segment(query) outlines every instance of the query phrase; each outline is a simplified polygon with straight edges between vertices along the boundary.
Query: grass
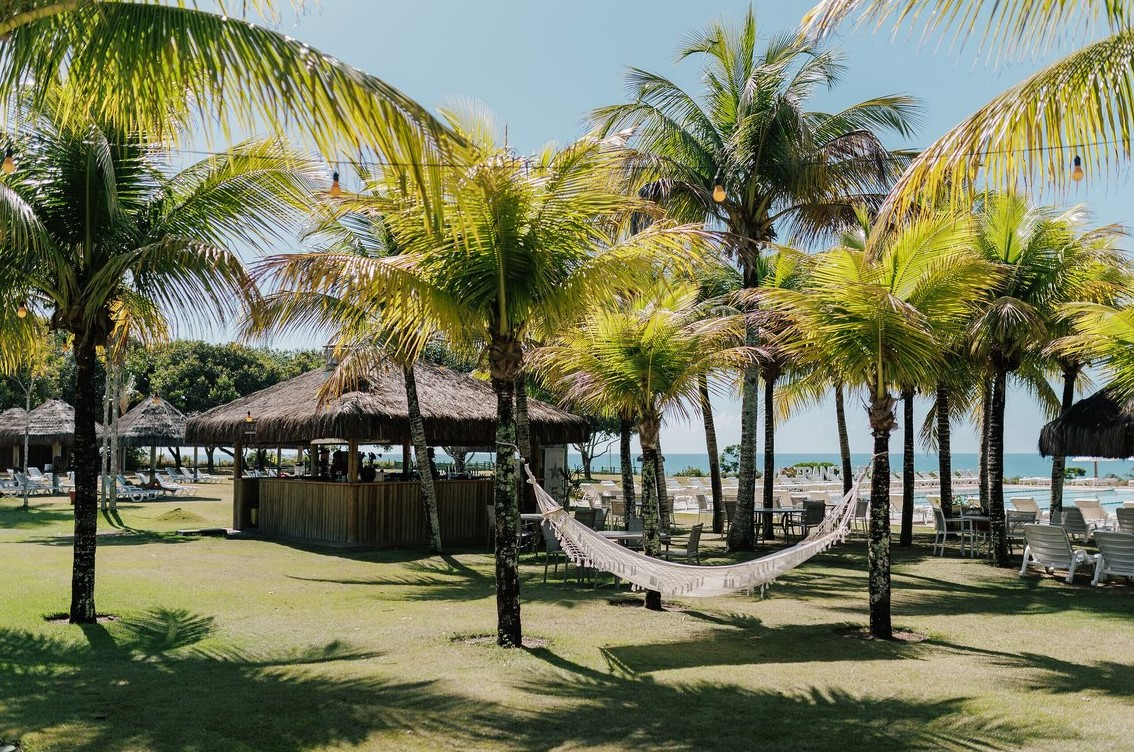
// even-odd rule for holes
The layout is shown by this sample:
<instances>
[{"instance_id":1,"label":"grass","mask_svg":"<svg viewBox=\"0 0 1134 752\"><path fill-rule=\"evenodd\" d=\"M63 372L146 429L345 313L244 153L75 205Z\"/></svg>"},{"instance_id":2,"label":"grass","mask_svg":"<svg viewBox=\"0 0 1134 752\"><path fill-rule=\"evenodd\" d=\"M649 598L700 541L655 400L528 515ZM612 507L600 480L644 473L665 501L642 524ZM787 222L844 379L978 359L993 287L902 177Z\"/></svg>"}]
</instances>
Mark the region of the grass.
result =
<instances>
[{"instance_id":1,"label":"grass","mask_svg":"<svg viewBox=\"0 0 1134 752\"><path fill-rule=\"evenodd\" d=\"M327 549L263 541L179 537L177 528L225 525L230 518L230 485L204 487L221 498L122 504L117 515L100 519L98 607L115 619L83 628L45 621L44 616L66 610L70 569L69 510L65 501L34 499L29 513L11 499L0 502L0 737L22 740L27 751L337 750L540 749L778 750L1010 750L1129 749L1134 707L1134 586L1123 582L1096 589L1037 574L1022 578L978 560L930 556L927 535L912 549L894 551L895 627L928 635L922 642L875 642L855 636L866 620L864 548L855 540L783 577L762 600L744 596L667 602L671 610L658 614L625 605L635 594L541 582L544 567L531 557L522 561L524 634L547 645L509 652L473 638L495 632L493 561L482 549L430 557L414 552ZM711 562L726 560L720 542L706 535Z\"/></svg>"}]
</instances>

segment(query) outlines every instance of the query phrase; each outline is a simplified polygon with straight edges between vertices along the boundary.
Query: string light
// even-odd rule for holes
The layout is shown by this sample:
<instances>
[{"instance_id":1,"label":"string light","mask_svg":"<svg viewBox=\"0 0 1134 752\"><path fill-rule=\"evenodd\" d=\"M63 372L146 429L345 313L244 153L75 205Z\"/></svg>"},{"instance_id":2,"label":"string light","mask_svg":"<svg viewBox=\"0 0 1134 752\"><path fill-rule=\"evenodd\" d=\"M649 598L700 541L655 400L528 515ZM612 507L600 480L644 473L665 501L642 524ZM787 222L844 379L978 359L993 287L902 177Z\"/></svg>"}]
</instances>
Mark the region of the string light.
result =
<instances>
[{"instance_id":1,"label":"string light","mask_svg":"<svg viewBox=\"0 0 1134 752\"><path fill-rule=\"evenodd\" d=\"M14 160L14 153L12 148L8 147L5 153L4 159L0 168L4 173L9 175L15 173L16 167Z\"/></svg>"},{"instance_id":2,"label":"string light","mask_svg":"<svg viewBox=\"0 0 1134 752\"><path fill-rule=\"evenodd\" d=\"M28 311L25 303L21 302L17 309L17 317L21 319L26 318Z\"/></svg>"},{"instance_id":3,"label":"string light","mask_svg":"<svg viewBox=\"0 0 1134 752\"><path fill-rule=\"evenodd\" d=\"M340 198L342 191L339 180L340 178L339 172L337 170L333 172L333 178L331 186L329 190L329 195L333 198Z\"/></svg>"},{"instance_id":4,"label":"string light","mask_svg":"<svg viewBox=\"0 0 1134 752\"><path fill-rule=\"evenodd\" d=\"M1082 167L1080 156L1075 156L1073 162L1073 169L1071 175L1072 180L1079 182L1085 177L1085 173Z\"/></svg>"},{"instance_id":5,"label":"string light","mask_svg":"<svg viewBox=\"0 0 1134 752\"><path fill-rule=\"evenodd\" d=\"M719 168L714 177L712 193L713 200L717 203L723 203L726 197L726 192L723 183L722 171Z\"/></svg>"}]
</instances>

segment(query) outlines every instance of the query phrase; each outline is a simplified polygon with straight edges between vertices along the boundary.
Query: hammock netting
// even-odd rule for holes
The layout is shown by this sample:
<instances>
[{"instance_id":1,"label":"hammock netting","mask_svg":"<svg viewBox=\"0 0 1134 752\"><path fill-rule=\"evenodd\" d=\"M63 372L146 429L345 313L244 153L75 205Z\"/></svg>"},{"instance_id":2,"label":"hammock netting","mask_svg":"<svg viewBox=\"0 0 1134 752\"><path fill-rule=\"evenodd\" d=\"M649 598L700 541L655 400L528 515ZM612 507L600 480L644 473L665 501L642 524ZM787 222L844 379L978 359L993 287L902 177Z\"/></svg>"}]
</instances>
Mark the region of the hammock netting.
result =
<instances>
[{"instance_id":1,"label":"hammock netting","mask_svg":"<svg viewBox=\"0 0 1134 752\"><path fill-rule=\"evenodd\" d=\"M629 582L638 589L658 591L665 596L710 597L763 587L790 570L845 539L853 523L860 488L867 473L863 472L850 490L825 516L821 524L812 527L807 536L794 545L767 556L741 563L715 566L688 565L647 556L605 537L575 519L539 485L526 464L525 471L545 520L550 524L566 556L575 564L609 573Z\"/></svg>"}]
</instances>

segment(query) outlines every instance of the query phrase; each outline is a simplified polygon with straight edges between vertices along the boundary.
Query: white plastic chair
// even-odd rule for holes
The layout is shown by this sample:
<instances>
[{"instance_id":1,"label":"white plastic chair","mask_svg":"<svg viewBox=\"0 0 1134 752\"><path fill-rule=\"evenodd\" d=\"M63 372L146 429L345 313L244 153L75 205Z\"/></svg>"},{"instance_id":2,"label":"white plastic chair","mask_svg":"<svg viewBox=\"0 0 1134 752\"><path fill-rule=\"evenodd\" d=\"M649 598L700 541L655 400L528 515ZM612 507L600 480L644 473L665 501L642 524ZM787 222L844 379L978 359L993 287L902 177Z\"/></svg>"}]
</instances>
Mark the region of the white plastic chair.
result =
<instances>
[{"instance_id":1,"label":"white plastic chair","mask_svg":"<svg viewBox=\"0 0 1134 752\"><path fill-rule=\"evenodd\" d=\"M1067 531L1057 526L1026 524L1024 530L1026 545L1019 575L1023 576L1030 565L1042 566L1047 573L1056 568L1069 570L1065 581L1069 584L1073 582L1074 574L1078 566L1095 562L1095 557L1081 549L1073 548Z\"/></svg>"},{"instance_id":2,"label":"white plastic chair","mask_svg":"<svg viewBox=\"0 0 1134 752\"><path fill-rule=\"evenodd\" d=\"M1092 585L1096 585L1110 575L1124 576L1129 579L1134 577L1134 534L1123 532L1098 531L1095 535L1095 541L1099 548Z\"/></svg>"}]
</instances>

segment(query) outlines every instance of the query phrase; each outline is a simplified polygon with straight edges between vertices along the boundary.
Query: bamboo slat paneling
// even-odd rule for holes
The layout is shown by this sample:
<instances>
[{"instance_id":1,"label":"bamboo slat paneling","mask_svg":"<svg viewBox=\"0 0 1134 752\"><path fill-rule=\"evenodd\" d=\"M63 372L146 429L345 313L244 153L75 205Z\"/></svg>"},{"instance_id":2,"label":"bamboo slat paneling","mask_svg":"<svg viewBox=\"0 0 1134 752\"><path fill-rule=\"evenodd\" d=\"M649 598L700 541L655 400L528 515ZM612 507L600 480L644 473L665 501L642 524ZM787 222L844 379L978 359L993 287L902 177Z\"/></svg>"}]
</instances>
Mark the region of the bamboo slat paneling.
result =
<instances>
[{"instance_id":1,"label":"bamboo slat paneling","mask_svg":"<svg viewBox=\"0 0 1134 752\"><path fill-rule=\"evenodd\" d=\"M366 484L350 484L273 479L259 479L259 531L265 536L325 542L359 544L377 547L427 547L428 537L420 484L414 482L390 482ZM481 544L486 539L487 517L485 506L493 500L493 480L440 481L436 484L443 545Z\"/></svg>"}]
</instances>

